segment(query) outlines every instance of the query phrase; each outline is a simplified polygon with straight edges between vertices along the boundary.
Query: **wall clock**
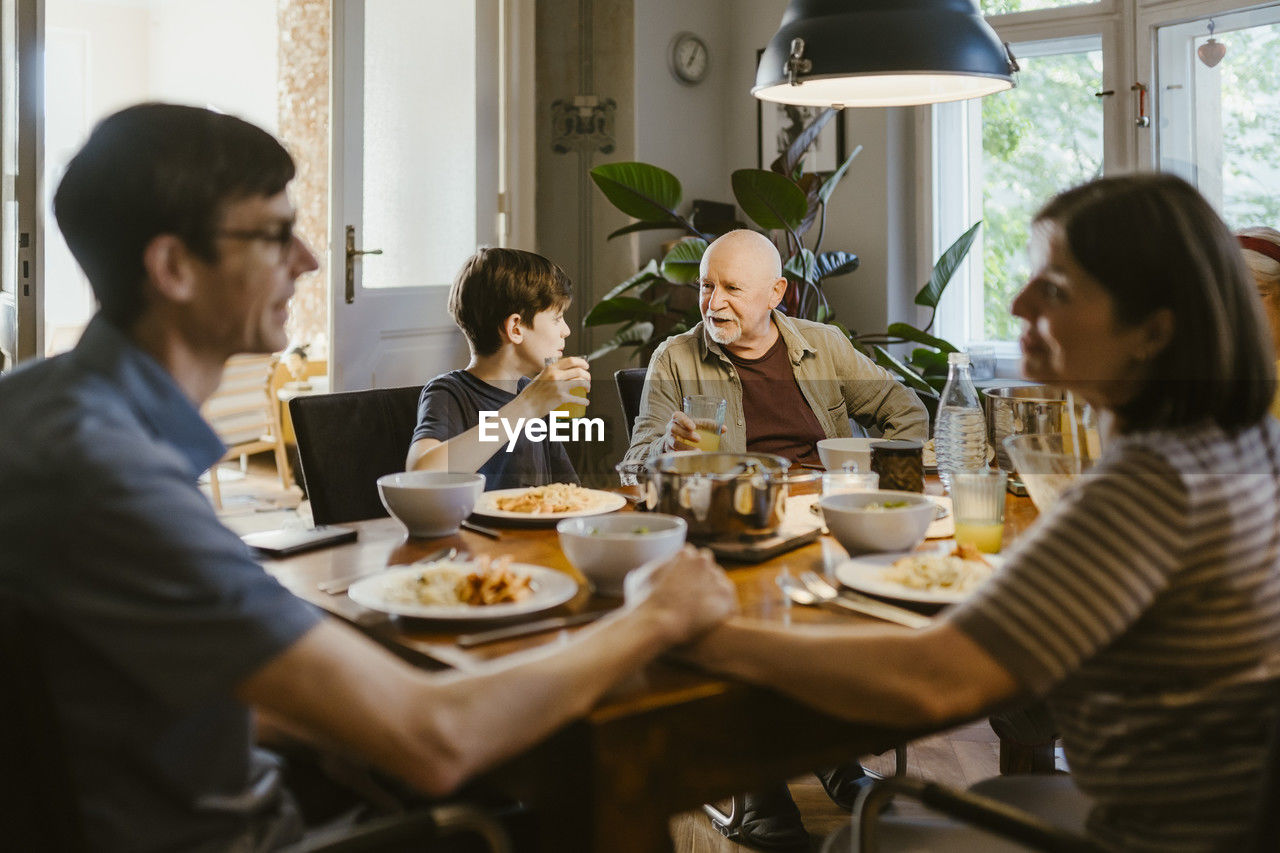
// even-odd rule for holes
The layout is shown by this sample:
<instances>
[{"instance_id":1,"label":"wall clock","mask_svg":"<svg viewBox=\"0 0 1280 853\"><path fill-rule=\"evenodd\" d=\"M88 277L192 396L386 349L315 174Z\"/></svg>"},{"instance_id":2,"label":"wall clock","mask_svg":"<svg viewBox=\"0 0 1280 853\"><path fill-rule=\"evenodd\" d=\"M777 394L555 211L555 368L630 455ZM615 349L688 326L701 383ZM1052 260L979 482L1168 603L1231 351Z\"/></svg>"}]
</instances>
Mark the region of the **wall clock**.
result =
<instances>
[{"instance_id":1,"label":"wall clock","mask_svg":"<svg viewBox=\"0 0 1280 853\"><path fill-rule=\"evenodd\" d=\"M706 43L698 36L689 32L680 32L670 42L668 59L671 72L680 82L691 85L699 83L706 78L709 68L709 53Z\"/></svg>"}]
</instances>

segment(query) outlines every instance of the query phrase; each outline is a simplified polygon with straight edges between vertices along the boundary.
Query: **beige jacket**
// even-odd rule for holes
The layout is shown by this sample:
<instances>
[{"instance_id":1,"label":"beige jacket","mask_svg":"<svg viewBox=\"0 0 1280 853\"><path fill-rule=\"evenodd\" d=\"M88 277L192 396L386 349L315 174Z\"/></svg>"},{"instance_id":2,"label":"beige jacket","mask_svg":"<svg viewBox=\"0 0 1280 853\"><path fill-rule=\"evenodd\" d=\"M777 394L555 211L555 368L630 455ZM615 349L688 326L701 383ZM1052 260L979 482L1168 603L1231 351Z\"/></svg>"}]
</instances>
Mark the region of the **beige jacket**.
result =
<instances>
[{"instance_id":1,"label":"beige jacket","mask_svg":"<svg viewBox=\"0 0 1280 853\"><path fill-rule=\"evenodd\" d=\"M887 438L927 439L928 413L914 392L897 382L891 374L858 352L840 330L831 325L789 317L774 310L771 315L785 343L802 393L828 437L850 437L849 417L865 426L876 425ZM728 405L721 451L746 452L746 434L740 381L735 368L720 346L710 339L702 323L661 343L651 359L626 461L643 461L662 451L663 435L672 412L680 409L684 395L712 395L726 398Z\"/></svg>"}]
</instances>

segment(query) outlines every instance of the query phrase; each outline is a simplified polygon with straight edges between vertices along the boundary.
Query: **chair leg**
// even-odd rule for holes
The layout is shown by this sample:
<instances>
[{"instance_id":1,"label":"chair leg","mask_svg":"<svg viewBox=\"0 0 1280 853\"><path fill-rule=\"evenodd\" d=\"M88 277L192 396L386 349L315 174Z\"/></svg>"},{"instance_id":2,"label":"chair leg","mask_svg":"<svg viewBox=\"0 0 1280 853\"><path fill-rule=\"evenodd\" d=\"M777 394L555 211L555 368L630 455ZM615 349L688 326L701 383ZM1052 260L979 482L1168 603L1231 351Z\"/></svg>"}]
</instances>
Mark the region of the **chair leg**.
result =
<instances>
[{"instance_id":1,"label":"chair leg","mask_svg":"<svg viewBox=\"0 0 1280 853\"><path fill-rule=\"evenodd\" d=\"M212 502L215 508L219 510L223 509L221 498L218 471L220 467L216 464L209 469L209 481L211 492Z\"/></svg>"},{"instance_id":2,"label":"chair leg","mask_svg":"<svg viewBox=\"0 0 1280 853\"><path fill-rule=\"evenodd\" d=\"M275 447L274 451L276 466L282 489L288 491L291 487L293 482L292 473L290 468L285 446L283 441L277 441Z\"/></svg>"},{"instance_id":3,"label":"chair leg","mask_svg":"<svg viewBox=\"0 0 1280 853\"><path fill-rule=\"evenodd\" d=\"M713 820L721 824L729 830L735 830L739 828L743 820L745 794L736 794L731 799L728 813L723 812L713 804L708 803L703 805L704 812Z\"/></svg>"}]
</instances>

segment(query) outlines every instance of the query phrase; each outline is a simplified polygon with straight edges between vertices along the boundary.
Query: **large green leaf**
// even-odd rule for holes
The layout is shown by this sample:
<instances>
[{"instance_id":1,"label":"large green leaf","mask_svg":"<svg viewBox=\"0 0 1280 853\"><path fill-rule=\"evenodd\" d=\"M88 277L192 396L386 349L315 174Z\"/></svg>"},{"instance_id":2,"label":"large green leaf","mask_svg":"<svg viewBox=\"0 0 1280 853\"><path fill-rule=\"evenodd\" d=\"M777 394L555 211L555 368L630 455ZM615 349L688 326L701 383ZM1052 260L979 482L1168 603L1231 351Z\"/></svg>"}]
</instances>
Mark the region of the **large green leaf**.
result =
<instances>
[{"instance_id":1,"label":"large green leaf","mask_svg":"<svg viewBox=\"0 0 1280 853\"><path fill-rule=\"evenodd\" d=\"M905 323L897 322L889 325L886 330L888 335L902 338L906 340L931 346L944 353L958 352L955 346L943 339L931 335Z\"/></svg>"},{"instance_id":2,"label":"large green leaf","mask_svg":"<svg viewBox=\"0 0 1280 853\"><path fill-rule=\"evenodd\" d=\"M946 250L935 264L929 281L919 292L915 298L915 304L936 309L942 295L955 272L963 261L971 246L982 221L978 220Z\"/></svg>"},{"instance_id":3,"label":"large green leaf","mask_svg":"<svg viewBox=\"0 0 1280 853\"><path fill-rule=\"evenodd\" d=\"M657 261L651 259L640 271L617 285L606 294L601 301L606 301L621 295L631 289L644 284L663 280L659 270Z\"/></svg>"},{"instance_id":4,"label":"large green leaf","mask_svg":"<svg viewBox=\"0 0 1280 853\"><path fill-rule=\"evenodd\" d=\"M929 393L934 391L933 387L913 369L893 356L881 346L873 346L877 364L901 376L909 387Z\"/></svg>"},{"instance_id":5,"label":"large green leaf","mask_svg":"<svg viewBox=\"0 0 1280 853\"><path fill-rule=\"evenodd\" d=\"M608 341L587 355L586 359L590 362L603 355L625 346L633 346L638 349L648 343L653 334L654 326L652 322L644 321L628 325L618 332Z\"/></svg>"},{"instance_id":6,"label":"large green leaf","mask_svg":"<svg viewBox=\"0 0 1280 853\"><path fill-rule=\"evenodd\" d=\"M731 178L734 194L739 206L745 214L761 227L769 230L780 229L795 232L807 213L808 207L804 191L790 178L770 171L755 169L741 169L733 172Z\"/></svg>"},{"instance_id":7,"label":"large green leaf","mask_svg":"<svg viewBox=\"0 0 1280 853\"><path fill-rule=\"evenodd\" d=\"M634 321L658 315L665 311L665 306L660 303L653 303L637 298L620 296L598 302L583 320L584 326L595 326Z\"/></svg>"},{"instance_id":8,"label":"large green leaf","mask_svg":"<svg viewBox=\"0 0 1280 853\"><path fill-rule=\"evenodd\" d=\"M839 167L823 182L818 194L820 202L825 205L853 161L863 149L863 145L858 145Z\"/></svg>"},{"instance_id":9,"label":"large green leaf","mask_svg":"<svg viewBox=\"0 0 1280 853\"><path fill-rule=\"evenodd\" d=\"M680 205L682 191L680 182L672 173L650 164L635 162L624 162L600 165L590 170L591 177L611 203L624 213L638 219L646 221L673 221L679 224L676 208Z\"/></svg>"},{"instance_id":10,"label":"large green leaf","mask_svg":"<svg viewBox=\"0 0 1280 853\"><path fill-rule=\"evenodd\" d=\"M606 239L612 239L616 237L635 232L653 230L676 229L687 230L683 222L677 221L639 221L619 228L610 233Z\"/></svg>"},{"instance_id":11,"label":"large green leaf","mask_svg":"<svg viewBox=\"0 0 1280 853\"><path fill-rule=\"evenodd\" d=\"M801 251L791 256L783 266L784 276L799 283L814 282L817 268L815 256L809 249L803 247Z\"/></svg>"},{"instance_id":12,"label":"large green leaf","mask_svg":"<svg viewBox=\"0 0 1280 853\"><path fill-rule=\"evenodd\" d=\"M677 284L689 284L698 279L701 259L708 245L707 241L697 238L690 238L677 243L663 259L661 268L663 276L670 281Z\"/></svg>"},{"instance_id":13,"label":"large green leaf","mask_svg":"<svg viewBox=\"0 0 1280 853\"><path fill-rule=\"evenodd\" d=\"M945 376L948 371L948 360L945 354L933 349L915 348L912 352L910 363L923 376L927 378L940 375Z\"/></svg>"},{"instance_id":14,"label":"large green leaf","mask_svg":"<svg viewBox=\"0 0 1280 853\"><path fill-rule=\"evenodd\" d=\"M853 253L841 251L828 251L815 256L817 280L821 280L846 274L857 269L860 263L859 257Z\"/></svg>"}]
</instances>

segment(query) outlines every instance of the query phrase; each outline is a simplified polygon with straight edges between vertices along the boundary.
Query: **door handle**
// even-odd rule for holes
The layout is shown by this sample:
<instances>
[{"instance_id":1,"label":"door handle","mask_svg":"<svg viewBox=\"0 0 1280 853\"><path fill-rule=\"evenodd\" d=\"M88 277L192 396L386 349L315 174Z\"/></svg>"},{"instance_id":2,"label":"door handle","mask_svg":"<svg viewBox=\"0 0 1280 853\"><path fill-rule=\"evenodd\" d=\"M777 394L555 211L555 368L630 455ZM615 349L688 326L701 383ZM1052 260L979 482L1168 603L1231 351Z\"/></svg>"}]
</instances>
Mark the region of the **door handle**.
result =
<instances>
[{"instance_id":1,"label":"door handle","mask_svg":"<svg viewBox=\"0 0 1280 853\"><path fill-rule=\"evenodd\" d=\"M354 261L362 255L380 255L384 252L380 249L368 250L357 249L355 245L355 227L348 224L345 229L345 301L349 304L353 303L355 294L354 279Z\"/></svg>"}]
</instances>

